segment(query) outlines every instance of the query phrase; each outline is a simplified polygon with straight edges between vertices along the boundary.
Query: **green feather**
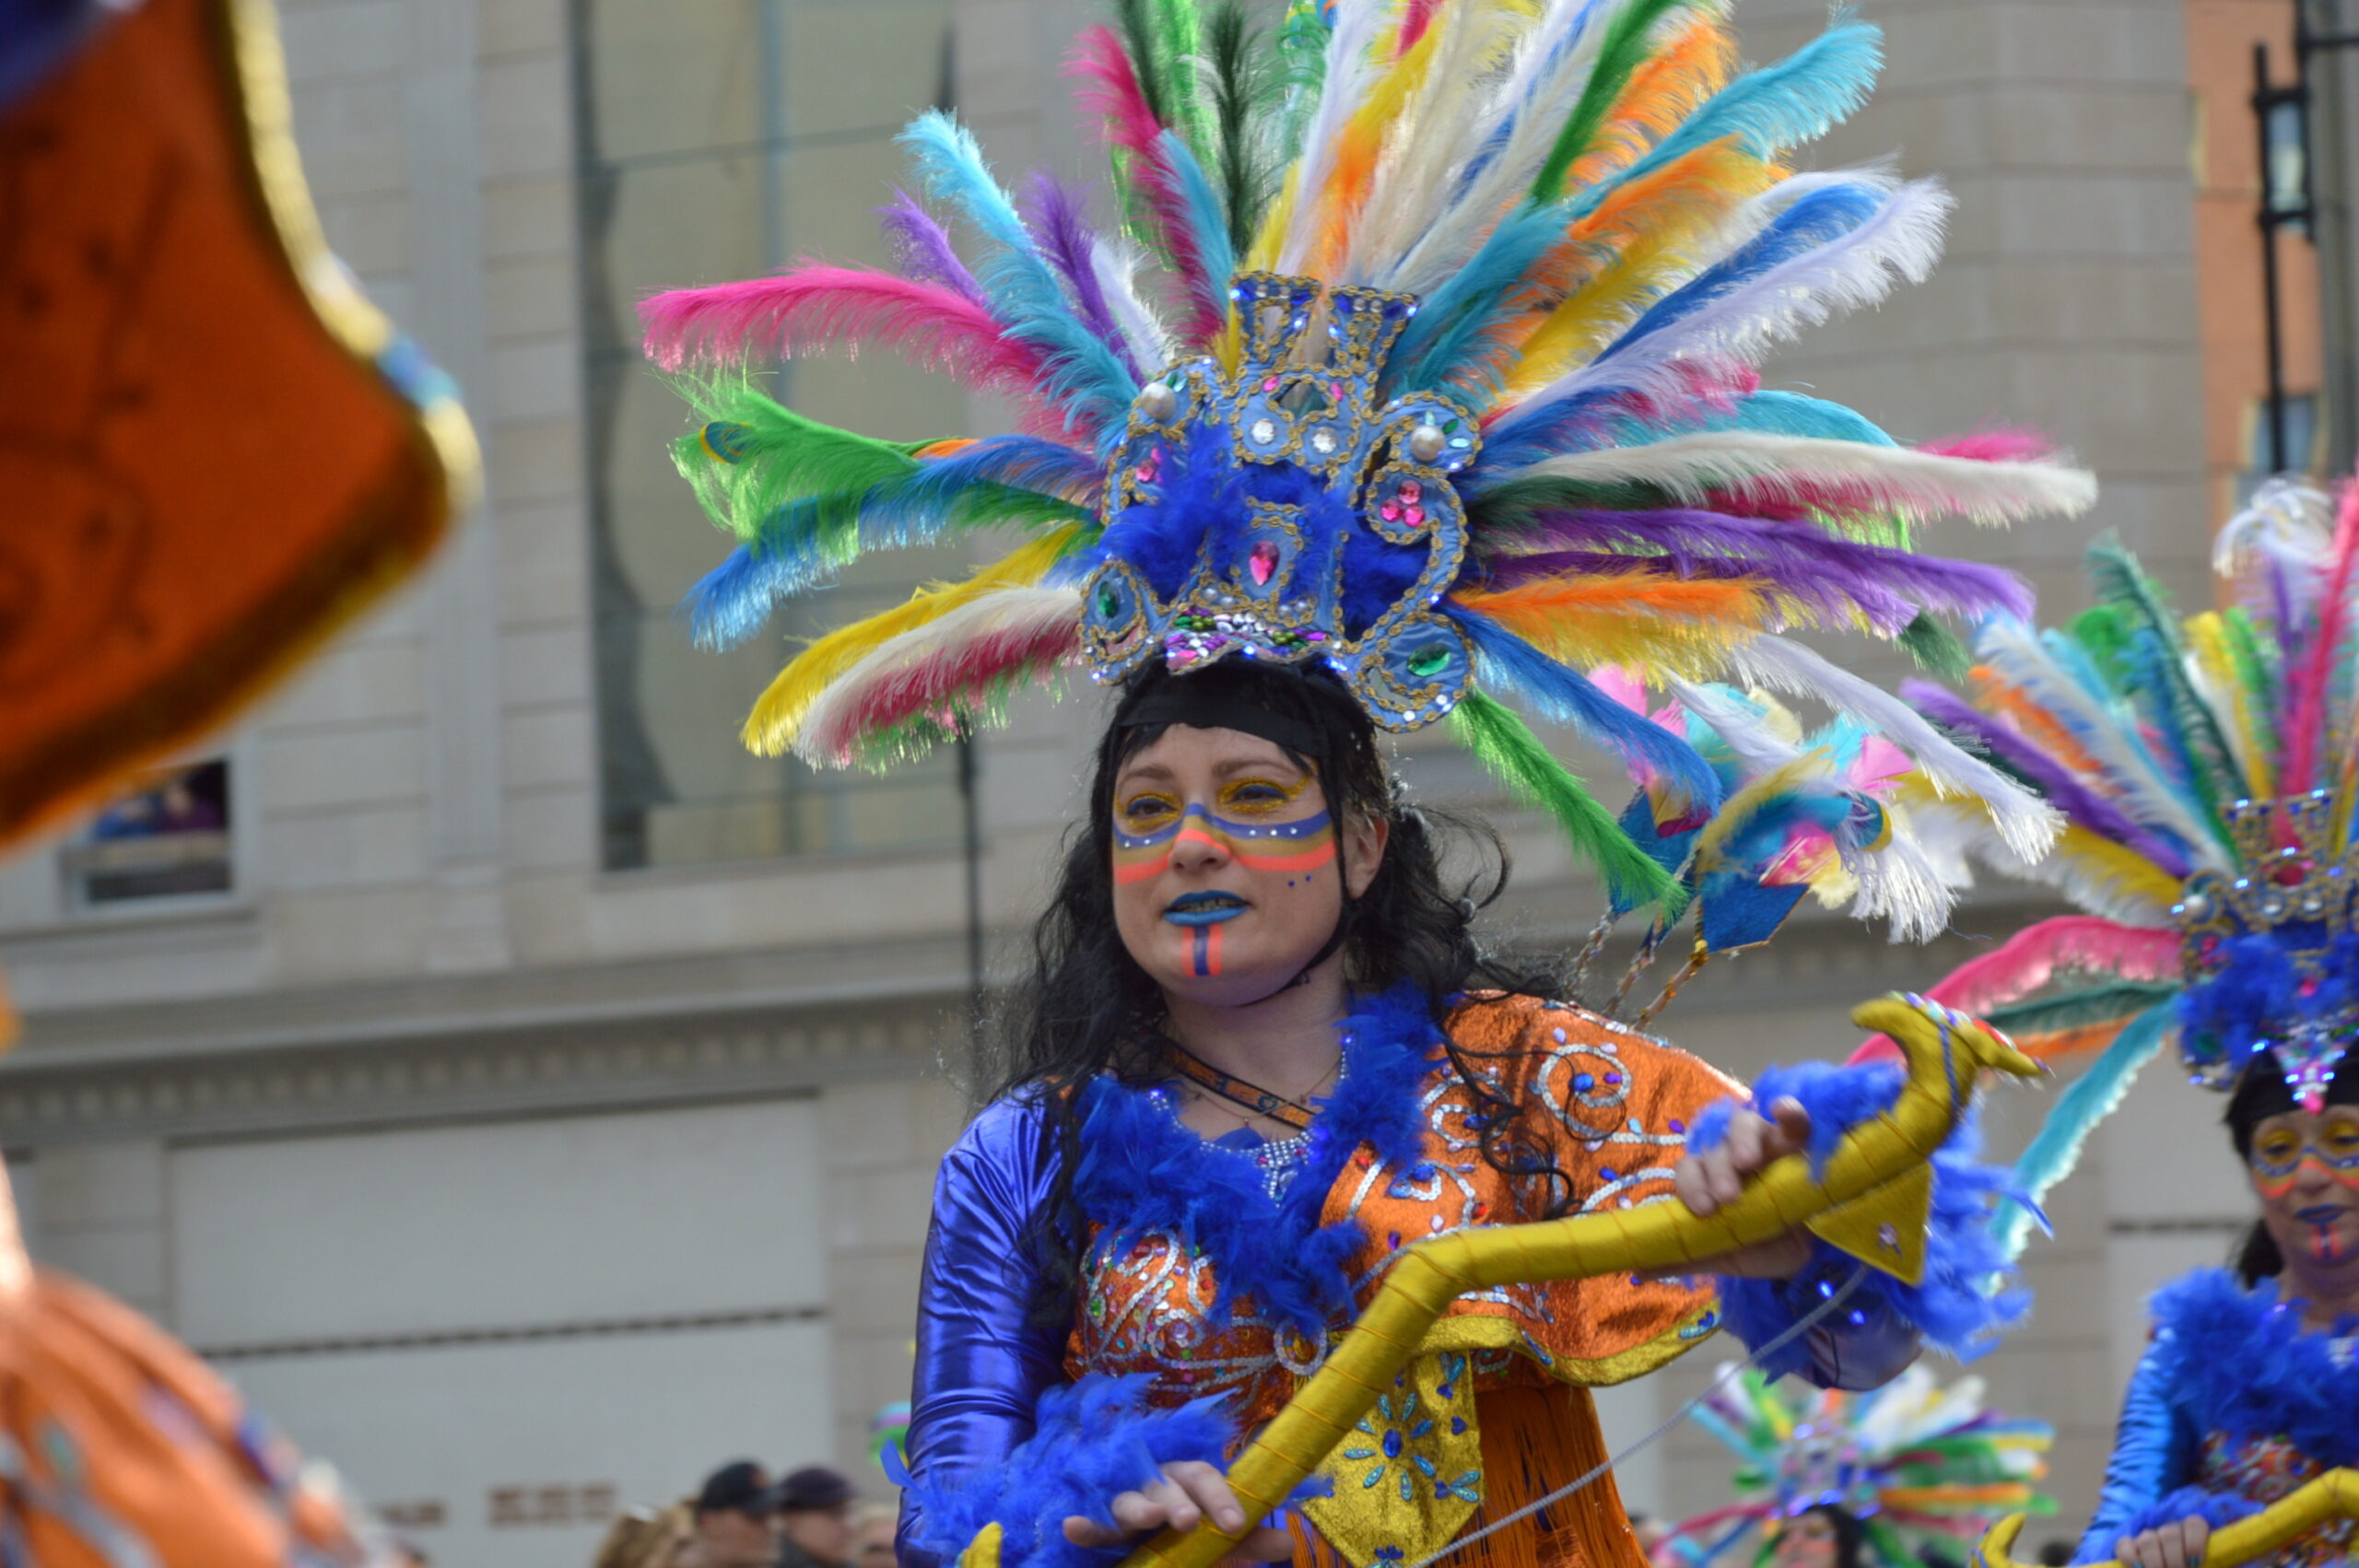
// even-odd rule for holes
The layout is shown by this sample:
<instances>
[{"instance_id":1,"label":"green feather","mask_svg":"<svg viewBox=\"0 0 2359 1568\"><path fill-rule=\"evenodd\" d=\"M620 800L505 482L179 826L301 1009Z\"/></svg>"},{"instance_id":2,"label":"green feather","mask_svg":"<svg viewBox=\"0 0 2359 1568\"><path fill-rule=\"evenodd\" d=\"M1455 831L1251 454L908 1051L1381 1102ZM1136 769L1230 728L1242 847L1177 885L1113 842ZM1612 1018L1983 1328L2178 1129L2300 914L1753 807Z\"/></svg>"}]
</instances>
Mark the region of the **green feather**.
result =
<instances>
[{"instance_id":1,"label":"green feather","mask_svg":"<svg viewBox=\"0 0 2359 1568\"><path fill-rule=\"evenodd\" d=\"M1285 168L1299 158L1304 135L1323 87L1330 30L1321 18L1317 0L1291 0L1278 27L1275 55L1277 104L1271 126L1268 154L1276 168Z\"/></svg>"},{"instance_id":2,"label":"green feather","mask_svg":"<svg viewBox=\"0 0 2359 1568\"><path fill-rule=\"evenodd\" d=\"M1156 121L1167 127L1174 123L1168 59L1158 51L1151 10L1160 9L1153 0L1113 0L1114 18L1147 109Z\"/></svg>"},{"instance_id":3,"label":"green feather","mask_svg":"<svg viewBox=\"0 0 2359 1568\"><path fill-rule=\"evenodd\" d=\"M2144 573L2134 556L2116 537L2107 536L2091 546L2084 556L2092 585L2099 603L2117 611L2125 640L2146 637L2162 654L2158 661L2164 690L2156 691L2144 679L2128 682L2124 694L2158 723L2177 731L2183 737L2192 788L2216 823L2221 800L2240 798L2249 791L2214 715L2194 688L2185 668L2184 650L2176 614L2161 587Z\"/></svg>"},{"instance_id":4,"label":"green feather","mask_svg":"<svg viewBox=\"0 0 2359 1568\"><path fill-rule=\"evenodd\" d=\"M1270 81L1274 61L1238 0L1222 0L1206 20L1203 63L1216 126L1219 158L1215 170L1226 211L1230 243L1239 255L1249 249L1275 186L1263 152L1262 125L1276 99Z\"/></svg>"},{"instance_id":5,"label":"green feather","mask_svg":"<svg viewBox=\"0 0 2359 1568\"><path fill-rule=\"evenodd\" d=\"M2253 719L2256 743L2272 756L2282 744L2277 730L2276 695L2281 689L2279 650L2274 638L2262 635L2243 606L2226 609L2222 617L2231 662L2247 707Z\"/></svg>"},{"instance_id":6,"label":"green feather","mask_svg":"<svg viewBox=\"0 0 2359 1568\"><path fill-rule=\"evenodd\" d=\"M1152 0L1159 61L1166 74L1177 125L1202 166L1212 167L1218 154L1214 111L1202 77L1204 46L1197 0Z\"/></svg>"},{"instance_id":7,"label":"green feather","mask_svg":"<svg viewBox=\"0 0 2359 1568\"><path fill-rule=\"evenodd\" d=\"M2182 988L2177 983L2120 981L2083 989L2055 996L1998 1007L1984 1014L1986 1021L2004 1031L2027 1035L2043 1034L2107 1022L2123 1022L2177 993Z\"/></svg>"},{"instance_id":8,"label":"green feather","mask_svg":"<svg viewBox=\"0 0 2359 1568\"><path fill-rule=\"evenodd\" d=\"M1450 712L1455 738L1520 800L1549 812L1570 841L1577 855L1599 868L1613 896L1626 907L1660 903L1668 916L1675 914L1687 895L1675 878L1647 855L1620 829L1614 818L1546 748L1515 712L1480 691L1470 691Z\"/></svg>"},{"instance_id":9,"label":"green feather","mask_svg":"<svg viewBox=\"0 0 2359 1568\"><path fill-rule=\"evenodd\" d=\"M1581 97L1567 118L1528 193L1531 205L1539 205L1563 199L1565 177L1573 164L1591 146L1610 111L1637 70L1653 54L1652 31L1666 15L1693 4L1696 0L1632 0L1609 25Z\"/></svg>"},{"instance_id":10,"label":"green feather","mask_svg":"<svg viewBox=\"0 0 2359 1568\"><path fill-rule=\"evenodd\" d=\"M1900 636L1899 644L1919 668L1941 679L1954 683L1964 681L1971 671L1974 657L1965 642L1931 614L1920 612Z\"/></svg>"},{"instance_id":11,"label":"green feather","mask_svg":"<svg viewBox=\"0 0 2359 1568\"><path fill-rule=\"evenodd\" d=\"M811 497L839 497L842 509L829 508L822 527L849 525L856 518L857 499L876 484L916 471L914 453L929 442L890 442L837 428L798 415L762 393L746 376L729 375L710 379L689 376L671 377L675 389L695 412L700 427L673 442L673 461L714 523L743 540L753 538L764 520L781 506Z\"/></svg>"},{"instance_id":12,"label":"green feather","mask_svg":"<svg viewBox=\"0 0 2359 1568\"><path fill-rule=\"evenodd\" d=\"M709 380L683 376L672 380L704 423L673 443L674 462L716 524L768 552L808 544L829 569L846 565L862 553L861 526L872 502L893 500L895 485L921 472L914 454L931 441L890 442L847 432L802 416L758 392L744 375ZM1094 513L1061 497L1004 484L975 483L946 496L939 522L945 531L1000 524L1024 527L1093 521ZM808 503L808 511L785 531L774 520L781 509Z\"/></svg>"}]
</instances>

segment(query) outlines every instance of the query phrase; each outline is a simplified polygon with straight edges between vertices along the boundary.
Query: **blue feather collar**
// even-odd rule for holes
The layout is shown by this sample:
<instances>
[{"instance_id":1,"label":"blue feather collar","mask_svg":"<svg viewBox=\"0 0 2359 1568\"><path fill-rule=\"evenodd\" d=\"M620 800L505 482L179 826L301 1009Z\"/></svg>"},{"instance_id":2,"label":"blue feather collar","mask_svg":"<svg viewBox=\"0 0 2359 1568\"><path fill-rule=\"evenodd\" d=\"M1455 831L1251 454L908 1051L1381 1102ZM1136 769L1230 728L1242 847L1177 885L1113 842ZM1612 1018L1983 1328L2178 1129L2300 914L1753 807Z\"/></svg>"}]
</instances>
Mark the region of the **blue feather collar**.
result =
<instances>
[{"instance_id":1,"label":"blue feather collar","mask_svg":"<svg viewBox=\"0 0 2359 1568\"><path fill-rule=\"evenodd\" d=\"M1226 1324L1238 1297L1250 1296L1255 1311L1273 1323L1317 1336L1352 1310L1352 1264L1367 1239L1358 1223L1319 1223L1327 1195L1354 1152L1366 1143L1389 1164L1414 1164L1423 1143L1416 1091L1442 1058L1443 1033L1421 992L1406 984L1361 1000L1342 1026L1344 1066L1338 1084L1311 1128L1303 1166L1279 1199L1268 1197L1256 1164L1180 1126L1153 1092L1098 1078L1084 1092L1081 1159L1074 1191L1086 1218L1104 1229L1093 1254L1121 1256L1149 1232L1168 1232L1211 1259L1217 1291L1211 1316Z\"/></svg>"},{"instance_id":2,"label":"blue feather collar","mask_svg":"<svg viewBox=\"0 0 2359 1568\"><path fill-rule=\"evenodd\" d=\"M2157 1352L2168 1358L2174 1400L2200 1432L2243 1440L2283 1436L2312 1459L2330 1467L2359 1465L2359 1362L2335 1354L2329 1336L2304 1329L2300 1311L2279 1302L2276 1281L2264 1281L2247 1292L2228 1270L2199 1270L2162 1288L2152 1301ZM2347 1318L2338 1325L2338 1337L2359 1331L2359 1318Z\"/></svg>"}]
</instances>

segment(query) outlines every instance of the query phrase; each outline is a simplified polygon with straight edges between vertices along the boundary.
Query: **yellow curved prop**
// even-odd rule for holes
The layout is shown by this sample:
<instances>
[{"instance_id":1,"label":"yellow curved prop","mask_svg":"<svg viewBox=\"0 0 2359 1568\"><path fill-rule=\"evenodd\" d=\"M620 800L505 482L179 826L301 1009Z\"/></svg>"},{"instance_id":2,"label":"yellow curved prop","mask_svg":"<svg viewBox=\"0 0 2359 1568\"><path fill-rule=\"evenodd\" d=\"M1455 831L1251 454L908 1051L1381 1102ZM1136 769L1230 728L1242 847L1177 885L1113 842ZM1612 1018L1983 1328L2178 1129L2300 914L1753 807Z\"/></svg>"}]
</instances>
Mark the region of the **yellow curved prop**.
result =
<instances>
[{"instance_id":1,"label":"yellow curved prop","mask_svg":"<svg viewBox=\"0 0 2359 1568\"><path fill-rule=\"evenodd\" d=\"M1920 1266L1926 1162L1963 1116L1978 1071L2033 1076L2039 1068L2001 1038L1944 1009L1947 1024L1908 999L1895 995L1864 1003L1851 1014L1854 1024L1896 1040L1908 1065L1906 1084L1892 1111L1848 1133L1816 1179L1802 1156L1782 1158L1761 1172L1738 1200L1706 1219L1671 1202L1525 1224L1478 1228L1431 1238L1402 1251L1358 1321L1283 1410L1245 1447L1228 1471L1228 1481L1252 1521L1279 1506L1368 1410L1452 1301L1470 1290L1675 1268L1766 1242L1806 1223L1831 1243L1906 1278ZM1212 1568L1241 1537L1223 1534L1207 1521L1183 1535L1166 1532L1133 1550L1121 1568ZM963 1568L996 1568L1000 1544L993 1526L962 1557Z\"/></svg>"},{"instance_id":2,"label":"yellow curved prop","mask_svg":"<svg viewBox=\"0 0 2359 1568\"><path fill-rule=\"evenodd\" d=\"M2315 1527L2341 1519L2359 1519L2359 1470L2340 1468L2318 1477L2259 1514L2211 1533L2201 1568L2237 1568L2275 1553ZM2025 1517L2018 1513L2001 1520L1984 1539L1974 1555L1969 1568L2024 1568L2010 1556Z\"/></svg>"}]
</instances>

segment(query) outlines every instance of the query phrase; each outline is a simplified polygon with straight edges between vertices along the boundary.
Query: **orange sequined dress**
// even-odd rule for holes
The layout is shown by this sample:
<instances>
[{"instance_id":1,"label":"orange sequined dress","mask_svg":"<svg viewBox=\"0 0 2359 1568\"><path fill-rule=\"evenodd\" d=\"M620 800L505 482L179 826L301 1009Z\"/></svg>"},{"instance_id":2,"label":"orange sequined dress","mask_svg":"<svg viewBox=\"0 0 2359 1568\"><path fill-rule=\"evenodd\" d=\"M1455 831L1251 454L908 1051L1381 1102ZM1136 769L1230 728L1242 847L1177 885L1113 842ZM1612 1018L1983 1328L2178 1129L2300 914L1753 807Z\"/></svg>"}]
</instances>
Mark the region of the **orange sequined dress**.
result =
<instances>
[{"instance_id":1,"label":"orange sequined dress","mask_svg":"<svg viewBox=\"0 0 2359 1568\"><path fill-rule=\"evenodd\" d=\"M1471 1227L1674 1199L1672 1174L1700 1111L1743 1090L1695 1058L1585 1010L1527 997L1474 998L1437 1020L1412 992L1363 999L1344 1029L1344 1073L1309 1134L1290 1145L1208 1141L1180 1123L1176 1088L1098 1080L1082 1089L1072 1194L1089 1237L1071 1285L1048 1284L1039 1241L1064 1156L1036 1101L1003 1100L985 1110L943 1164L921 1302L900 1555L903 1568L933 1568L966 1543L926 1514L962 1486L1038 1491L1052 1463L1035 1448L1035 1409L1049 1393L1135 1378L1144 1410L1173 1411L1212 1398L1243 1438L1283 1406L1371 1296L1395 1252L1418 1239ZM1302 1504L1292 1519L1301 1568L1419 1562L1590 1470L1606 1457L1590 1389L1647 1374L1713 1334L1722 1316L1710 1281L1647 1281L1626 1276L1475 1292L1455 1302L1367 1418L1321 1465L1327 1495ZM1453 1568L1644 1568L1610 1476L1451 1553ZM1813 1380L1864 1387L1894 1375L1914 1355L1914 1331L1892 1318L1865 1328L1813 1328L1807 1348ZM1062 1501L1096 1509L1130 1480ZM1044 1515L1037 1537L1051 1553L1062 1539Z\"/></svg>"}]
</instances>

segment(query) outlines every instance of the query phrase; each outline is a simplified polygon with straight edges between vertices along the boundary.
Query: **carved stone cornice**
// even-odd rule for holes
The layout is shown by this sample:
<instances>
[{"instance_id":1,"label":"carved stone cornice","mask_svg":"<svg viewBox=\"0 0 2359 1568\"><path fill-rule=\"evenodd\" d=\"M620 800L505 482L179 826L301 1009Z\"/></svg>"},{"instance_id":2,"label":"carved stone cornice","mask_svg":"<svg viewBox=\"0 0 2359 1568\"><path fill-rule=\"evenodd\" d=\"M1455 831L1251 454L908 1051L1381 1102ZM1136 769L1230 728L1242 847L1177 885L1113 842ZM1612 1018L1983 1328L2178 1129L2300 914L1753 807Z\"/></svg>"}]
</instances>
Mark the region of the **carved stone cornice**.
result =
<instances>
[{"instance_id":1,"label":"carved stone cornice","mask_svg":"<svg viewBox=\"0 0 2359 1568\"><path fill-rule=\"evenodd\" d=\"M812 1094L832 1082L935 1072L961 1058L966 991L961 943L932 941L821 953L709 954L571 970L527 970L32 1015L18 1050L0 1061L0 1146L21 1152L64 1143L140 1138L188 1141ZM1885 989L1919 988L2044 910L1988 905L1956 922L1983 940L1950 935L1924 947L1895 947L1849 919L1800 917L1770 946L1715 962L1684 991L1663 1027L1676 1040L1682 1020L1749 1008L1843 1007ZM1509 910L1508 930L1531 951L1569 951L1587 933ZM1632 944L1609 944L1590 983L1592 994L1610 991ZM1643 1005L1684 955L1668 952L1632 991L1629 1010Z\"/></svg>"}]
</instances>

